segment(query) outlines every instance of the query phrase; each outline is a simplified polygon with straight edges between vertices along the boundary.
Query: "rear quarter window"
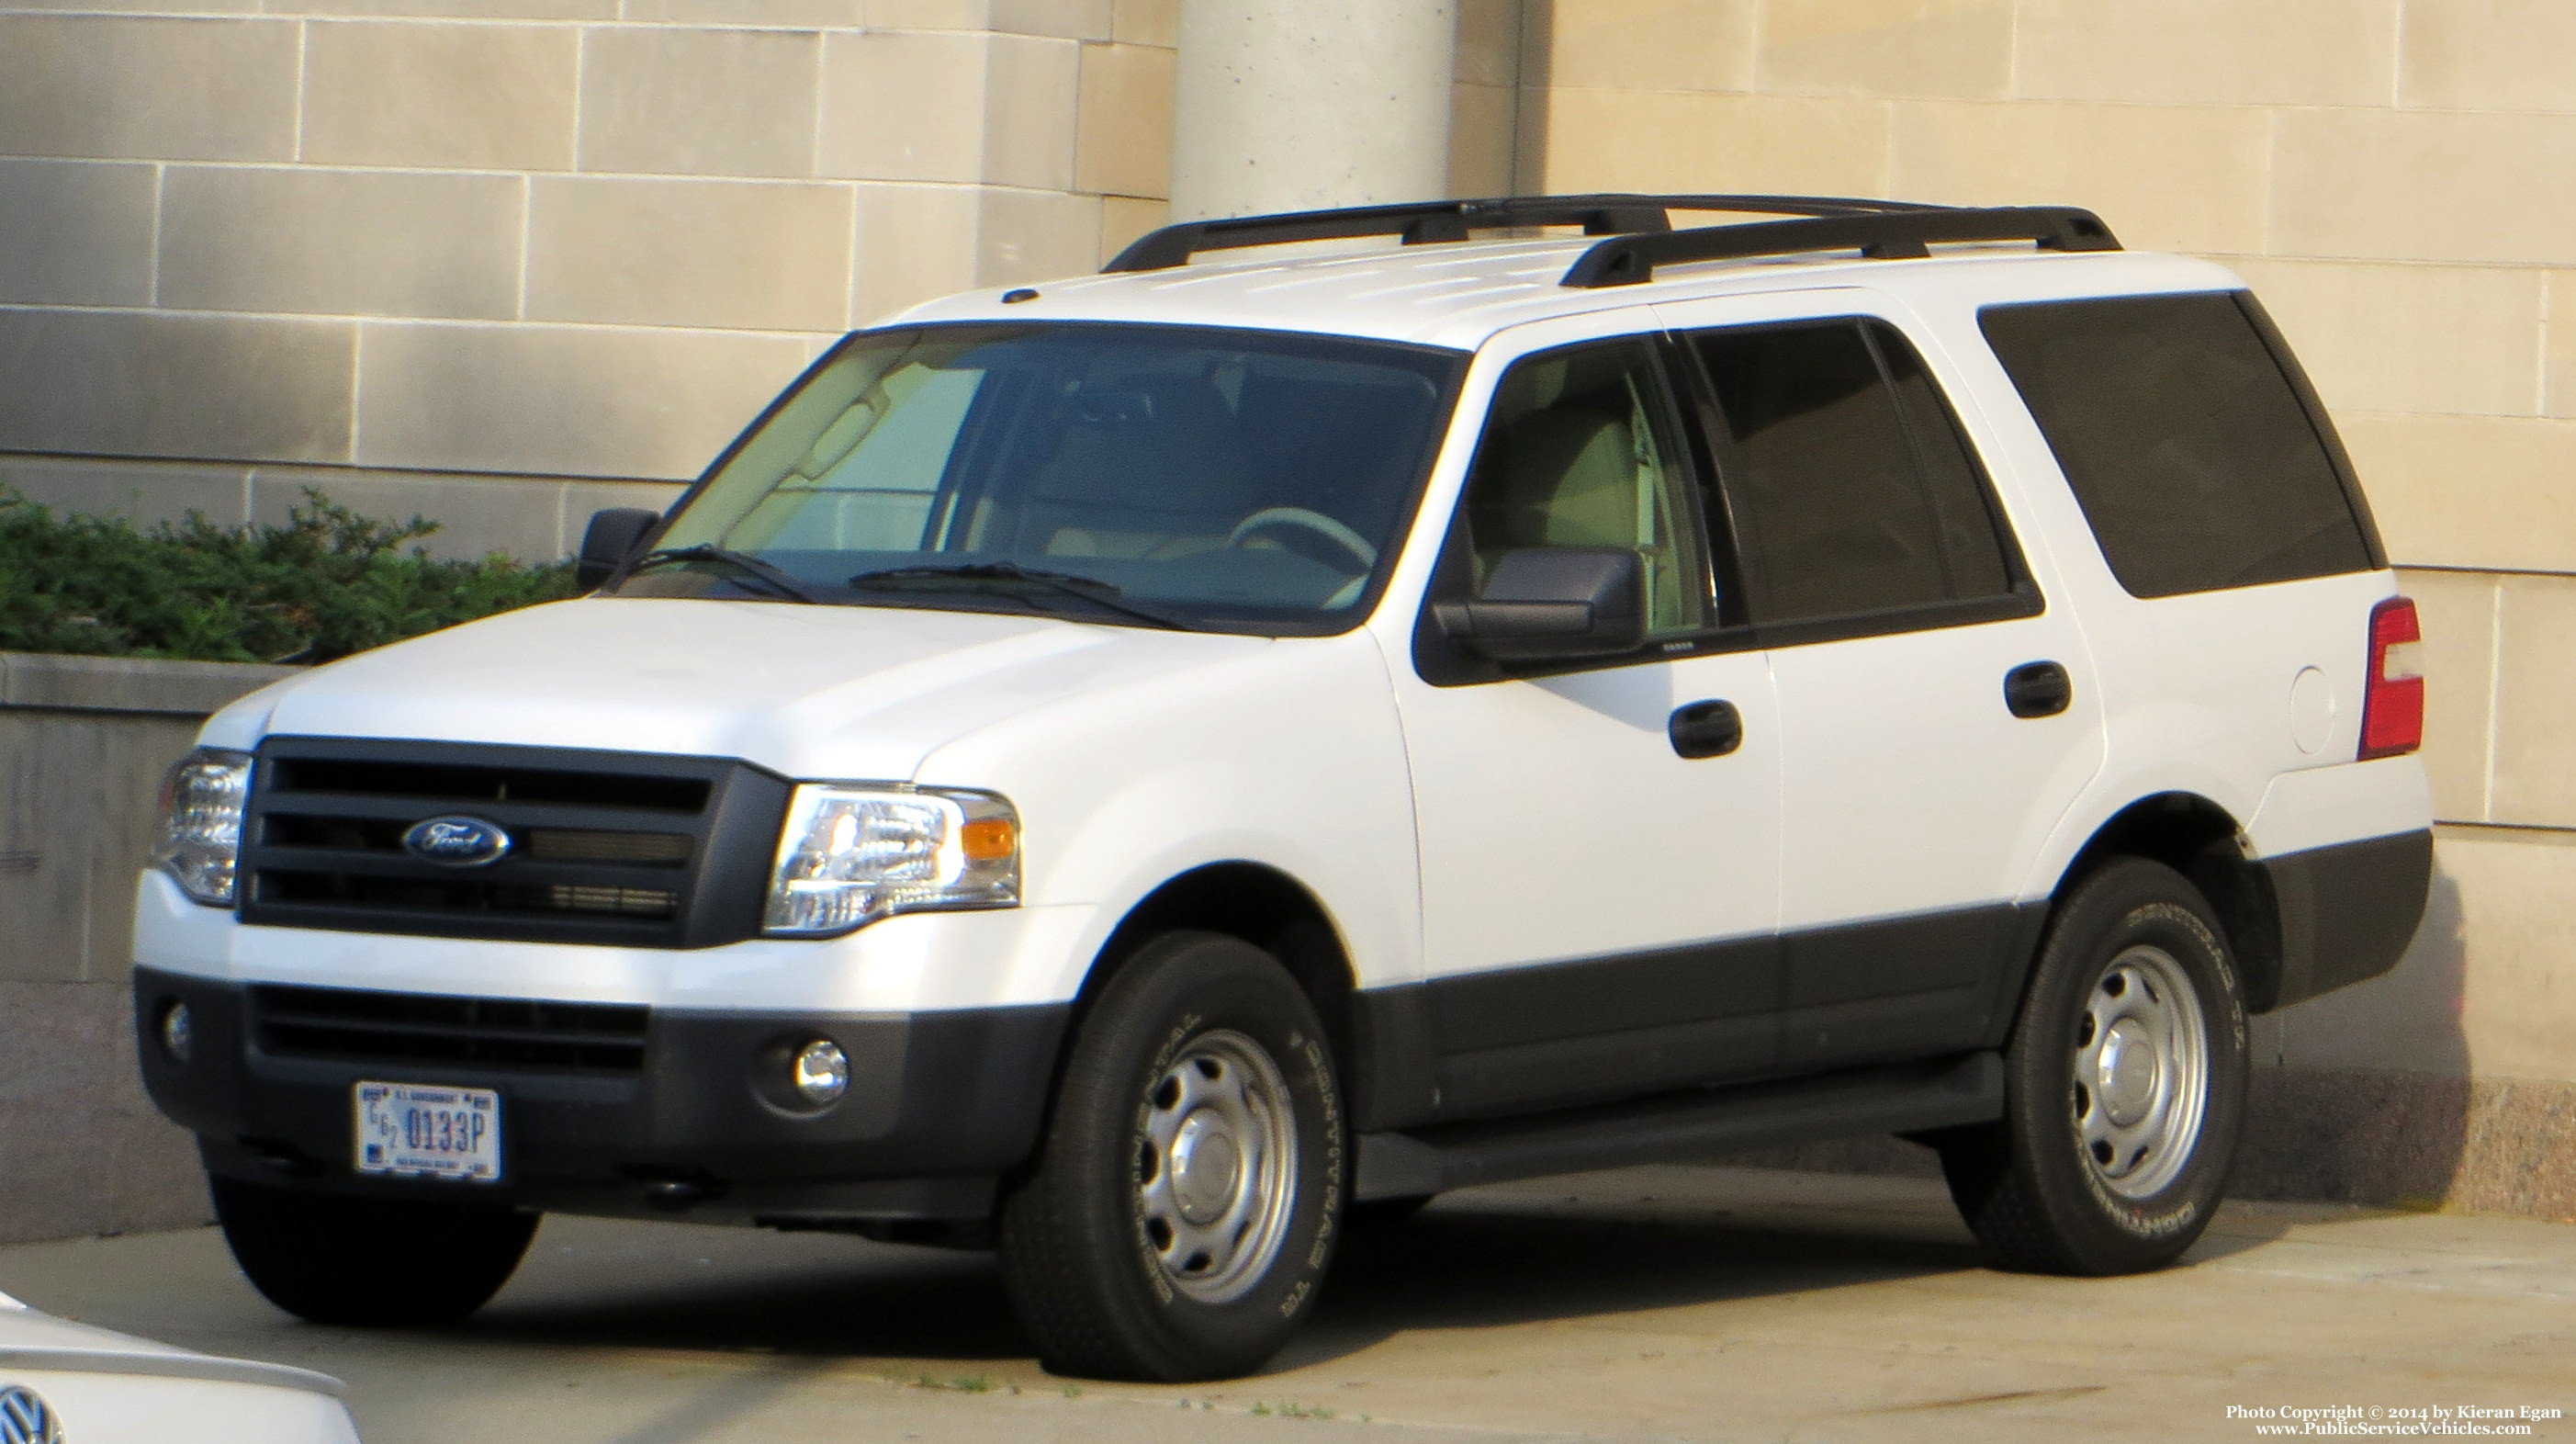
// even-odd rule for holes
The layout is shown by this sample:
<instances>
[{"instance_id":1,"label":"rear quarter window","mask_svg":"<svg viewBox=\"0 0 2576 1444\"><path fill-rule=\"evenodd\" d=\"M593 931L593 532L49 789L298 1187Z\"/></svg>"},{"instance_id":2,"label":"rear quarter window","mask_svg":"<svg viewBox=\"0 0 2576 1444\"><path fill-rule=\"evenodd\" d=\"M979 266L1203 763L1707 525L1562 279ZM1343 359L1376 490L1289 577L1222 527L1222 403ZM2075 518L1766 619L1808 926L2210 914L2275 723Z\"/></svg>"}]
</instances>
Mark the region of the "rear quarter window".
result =
<instances>
[{"instance_id":1,"label":"rear quarter window","mask_svg":"<svg viewBox=\"0 0 2576 1444\"><path fill-rule=\"evenodd\" d=\"M2291 357L2249 293L2213 292L1996 306L1980 312L1980 326L2051 447L2116 578L2131 595L2150 598L2369 570L2382 564L2375 536L2327 421Z\"/></svg>"}]
</instances>

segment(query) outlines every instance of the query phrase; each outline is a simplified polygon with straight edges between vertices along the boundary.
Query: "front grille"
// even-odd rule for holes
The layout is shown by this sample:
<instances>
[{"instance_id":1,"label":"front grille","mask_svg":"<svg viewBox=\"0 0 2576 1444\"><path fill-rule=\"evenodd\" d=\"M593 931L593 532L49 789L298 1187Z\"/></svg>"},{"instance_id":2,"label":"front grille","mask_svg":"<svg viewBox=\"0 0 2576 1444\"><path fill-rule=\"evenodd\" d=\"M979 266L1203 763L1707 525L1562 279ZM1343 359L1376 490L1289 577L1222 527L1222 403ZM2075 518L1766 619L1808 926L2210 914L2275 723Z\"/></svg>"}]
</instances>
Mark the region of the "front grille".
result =
<instances>
[{"instance_id":1,"label":"front grille","mask_svg":"<svg viewBox=\"0 0 2576 1444\"><path fill-rule=\"evenodd\" d=\"M250 988L253 1033L261 1053L278 1057L404 1065L505 1067L509 1069L637 1074L644 1066L649 1009L638 1006L440 996L264 985Z\"/></svg>"},{"instance_id":2,"label":"front grille","mask_svg":"<svg viewBox=\"0 0 2576 1444\"><path fill-rule=\"evenodd\" d=\"M606 913L666 920L676 915L680 895L673 889L570 884L518 885L481 880L421 879L270 869L260 873L261 897L270 903L358 906L405 912L469 913L490 916L537 916L568 912Z\"/></svg>"},{"instance_id":3,"label":"front grille","mask_svg":"<svg viewBox=\"0 0 2576 1444\"><path fill-rule=\"evenodd\" d=\"M515 834L515 846L522 855L542 860L578 862L623 862L683 867L690 861L693 839L686 833L629 832L538 827ZM270 814L265 839L281 846L351 849L390 853L400 851L408 824L399 819L301 815L290 811Z\"/></svg>"},{"instance_id":4,"label":"front grille","mask_svg":"<svg viewBox=\"0 0 2576 1444\"><path fill-rule=\"evenodd\" d=\"M660 775L631 771L631 763L659 760L633 757L627 770L603 770L572 765L569 758L551 762L527 757L534 749L487 749L520 754L517 766L496 758L484 762L434 763L391 757L311 756L296 748L279 759L291 763L298 789L312 792L366 794L446 803L516 801L694 813L703 808L712 788L705 777Z\"/></svg>"},{"instance_id":5,"label":"front grille","mask_svg":"<svg viewBox=\"0 0 2576 1444\"><path fill-rule=\"evenodd\" d=\"M790 786L784 780L740 762L696 757L399 741L276 737L261 745L245 828L242 919L256 924L519 940L688 948L734 941L756 935L769 866ZM510 844L495 862L473 866L446 865L412 853L404 839L418 823L442 817L469 818L502 830Z\"/></svg>"}]
</instances>

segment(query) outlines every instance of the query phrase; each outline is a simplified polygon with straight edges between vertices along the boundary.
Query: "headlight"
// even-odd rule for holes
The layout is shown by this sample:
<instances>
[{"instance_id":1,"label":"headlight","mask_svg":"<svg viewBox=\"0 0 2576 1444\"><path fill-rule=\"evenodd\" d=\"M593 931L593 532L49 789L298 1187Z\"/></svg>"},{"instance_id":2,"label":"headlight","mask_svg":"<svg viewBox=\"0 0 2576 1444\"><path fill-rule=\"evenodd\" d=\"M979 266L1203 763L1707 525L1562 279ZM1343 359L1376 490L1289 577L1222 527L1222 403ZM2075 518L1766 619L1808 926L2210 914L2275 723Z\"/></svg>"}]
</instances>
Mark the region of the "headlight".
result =
<instances>
[{"instance_id":1,"label":"headlight","mask_svg":"<svg viewBox=\"0 0 2576 1444\"><path fill-rule=\"evenodd\" d=\"M200 747L173 766L165 778L161 792L163 828L152 855L152 864L168 873L193 900L210 905L231 907L236 897L236 870L254 759L242 753Z\"/></svg>"},{"instance_id":2,"label":"headlight","mask_svg":"<svg viewBox=\"0 0 2576 1444\"><path fill-rule=\"evenodd\" d=\"M1019 902L1019 839L1016 813L1008 801L992 794L886 785L808 783L795 788L780 840L763 930L770 935L809 936L842 933L892 913L917 910L1011 907Z\"/></svg>"}]
</instances>

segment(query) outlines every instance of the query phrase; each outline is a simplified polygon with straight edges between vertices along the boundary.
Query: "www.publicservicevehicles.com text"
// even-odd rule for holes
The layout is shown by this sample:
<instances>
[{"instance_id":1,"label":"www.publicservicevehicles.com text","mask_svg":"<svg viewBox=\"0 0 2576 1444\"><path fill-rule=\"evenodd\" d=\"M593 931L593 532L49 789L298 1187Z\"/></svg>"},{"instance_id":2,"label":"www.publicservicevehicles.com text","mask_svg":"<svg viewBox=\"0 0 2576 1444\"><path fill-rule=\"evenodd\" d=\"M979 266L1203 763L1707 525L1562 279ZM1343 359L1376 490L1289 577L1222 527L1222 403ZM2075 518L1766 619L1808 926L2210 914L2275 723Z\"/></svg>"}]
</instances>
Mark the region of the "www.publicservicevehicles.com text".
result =
<instances>
[{"instance_id":1,"label":"www.publicservicevehicles.com text","mask_svg":"<svg viewBox=\"0 0 2576 1444\"><path fill-rule=\"evenodd\" d=\"M2225 1417L2251 1423L2257 1435L2304 1436L2440 1436L2463 1435L2531 1436L2534 1421L2562 1419L2564 1411L2556 1407L2455 1405L2391 1406L2341 1405L2318 1407L2229 1405Z\"/></svg>"}]
</instances>

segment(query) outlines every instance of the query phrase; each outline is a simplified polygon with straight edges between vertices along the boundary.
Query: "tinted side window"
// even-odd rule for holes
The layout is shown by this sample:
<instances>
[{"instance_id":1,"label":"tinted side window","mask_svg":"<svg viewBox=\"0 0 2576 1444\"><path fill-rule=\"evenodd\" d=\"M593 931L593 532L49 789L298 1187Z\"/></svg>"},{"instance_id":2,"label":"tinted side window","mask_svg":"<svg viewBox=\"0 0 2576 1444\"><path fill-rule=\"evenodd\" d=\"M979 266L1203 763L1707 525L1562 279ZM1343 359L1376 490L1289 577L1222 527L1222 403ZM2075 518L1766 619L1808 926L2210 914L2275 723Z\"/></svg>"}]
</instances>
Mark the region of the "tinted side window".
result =
<instances>
[{"instance_id":1,"label":"tinted side window","mask_svg":"<svg viewBox=\"0 0 2576 1444\"><path fill-rule=\"evenodd\" d=\"M1981 327L2048 440L2118 580L2133 596L2156 597L2370 569L2374 559L2350 497L2298 389L2234 293L2203 293L2003 306L1981 312Z\"/></svg>"},{"instance_id":2,"label":"tinted side window","mask_svg":"<svg viewBox=\"0 0 2576 1444\"><path fill-rule=\"evenodd\" d=\"M1979 475L1947 407L1912 348L1893 329L1875 321L1840 319L1824 323L1706 331L1689 338L1709 378L1724 433L1713 441L1743 564L1751 620L1772 623L1891 610L2001 595L2011 591L2011 573Z\"/></svg>"}]
</instances>

